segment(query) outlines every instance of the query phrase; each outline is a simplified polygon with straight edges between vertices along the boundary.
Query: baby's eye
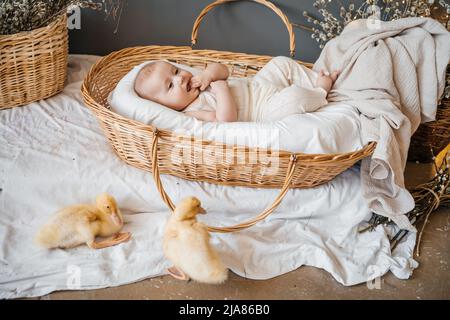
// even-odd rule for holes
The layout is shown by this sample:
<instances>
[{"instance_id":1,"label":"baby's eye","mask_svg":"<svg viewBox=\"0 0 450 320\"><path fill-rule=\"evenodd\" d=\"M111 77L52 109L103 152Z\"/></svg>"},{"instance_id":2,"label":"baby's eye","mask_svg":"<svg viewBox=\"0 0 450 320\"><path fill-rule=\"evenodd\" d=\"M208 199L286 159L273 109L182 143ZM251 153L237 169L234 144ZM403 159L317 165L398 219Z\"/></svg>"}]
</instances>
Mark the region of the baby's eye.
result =
<instances>
[{"instance_id":1,"label":"baby's eye","mask_svg":"<svg viewBox=\"0 0 450 320\"><path fill-rule=\"evenodd\" d=\"M169 85L169 89L171 89L173 87L173 83L170 83Z\"/></svg>"},{"instance_id":2,"label":"baby's eye","mask_svg":"<svg viewBox=\"0 0 450 320\"><path fill-rule=\"evenodd\" d=\"M175 74L177 75L179 73L179 69L175 69Z\"/></svg>"}]
</instances>

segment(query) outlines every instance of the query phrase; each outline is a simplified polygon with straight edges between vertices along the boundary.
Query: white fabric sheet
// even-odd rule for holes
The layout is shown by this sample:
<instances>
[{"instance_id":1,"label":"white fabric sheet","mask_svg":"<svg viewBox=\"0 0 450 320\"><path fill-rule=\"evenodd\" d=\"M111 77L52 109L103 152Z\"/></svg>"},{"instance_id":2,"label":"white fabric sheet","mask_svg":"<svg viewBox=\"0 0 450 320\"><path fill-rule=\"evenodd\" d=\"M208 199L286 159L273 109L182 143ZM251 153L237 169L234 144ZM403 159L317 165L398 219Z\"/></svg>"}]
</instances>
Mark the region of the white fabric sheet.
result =
<instances>
[{"instance_id":1,"label":"white fabric sheet","mask_svg":"<svg viewBox=\"0 0 450 320\"><path fill-rule=\"evenodd\" d=\"M164 274L170 263L164 258L162 250L162 233L169 211L159 196L150 173L126 165L114 153L93 114L83 105L80 92L81 81L96 57L72 55L69 61L69 83L62 93L52 98L23 107L0 111L0 298L40 296L56 290L91 289L120 285ZM391 255L385 228L381 227L370 233L357 234L359 223L370 218L370 212L361 194L360 169L356 166L342 174L329 183L315 188L291 190L274 213L264 221L251 228L231 234L212 234L212 241L227 266L238 275L253 279L268 279L307 265L323 268L344 285L352 285L364 282L391 271L399 278L408 278L417 264L411 257L416 235L412 232ZM37 230L58 209L71 204L91 202L100 192L108 192L115 196L127 222L123 230L132 232L133 236L129 242L114 247L96 251L83 246L69 250L47 250L37 247L32 240ZM269 205L278 194L278 190L228 187L184 180L164 175L162 180L167 192L176 203L185 196L196 195L209 213L200 217L202 221L215 225L231 225L252 217Z\"/></svg>"}]
</instances>

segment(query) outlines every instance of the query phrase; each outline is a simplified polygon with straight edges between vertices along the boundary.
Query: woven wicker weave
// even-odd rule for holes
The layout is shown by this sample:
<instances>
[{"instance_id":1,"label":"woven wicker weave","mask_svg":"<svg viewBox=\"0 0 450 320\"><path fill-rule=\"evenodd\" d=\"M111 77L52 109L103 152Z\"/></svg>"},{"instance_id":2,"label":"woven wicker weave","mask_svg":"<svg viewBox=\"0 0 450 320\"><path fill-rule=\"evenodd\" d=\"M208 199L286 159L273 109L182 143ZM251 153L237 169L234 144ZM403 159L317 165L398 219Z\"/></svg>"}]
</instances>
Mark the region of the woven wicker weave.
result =
<instances>
[{"instance_id":1,"label":"woven wicker weave","mask_svg":"<svg viewBox=\"0 0 450 320\"><path fill-rule=\"evenodd\" d=\"M67 72L68 47L67 18L65 14L59 17L45 27L39 28L31 31L23 32L11 35L0 35L0 110L26 104L35 101L49 97L59 92L63 89Z\"/></svg>"},{"instance_id":2,"label":"woven wicker weave","mask_svg":"<svg viewBox=\"0 0 450 320\"><path fill-rule=\"evenodd\" d=\"M138 168L152 172L155 182L163 200L172 211L176 208L161 184L160 174L169 174L186 179L226 185L268 188L281 188L280 193L268 208L251 220L230 227L208 227L209 231L220 232L231 232L252 226L272 213L290 188L308 188L328 182L363 158L371 155L377 143L371 142L362 149L351 153L335 154L305 154L236 145L226 145L219 142L202 140L194 137L180 135L132 120L123 117L110 111L107 98L120 79L135 66L145 61L163 59L195 67L204 68L208 63L217 62L227 65L231 76L238 77L252 76L273 57L209 50L193 50L189 47L161 46L148 46L124 49L113 53L101 59L91 68L82 85L82 92L85 103L96 115L115 151L123 161ZM196 43L196 36L199 24L206 12L217 5L235 0L219 0L204 9L195 22L192 34L192 43ZM292 26L286 16L270 2L259 0L254 1L266 5L281 17L286 26ZM295 51L295 43L292 28L288 28L290 39L290 53ZM307 68L312 65L303 63Z\"/></svg>"},{"instance_id":3,"label":"woven wicker weave","mask_svg":"<svg viewBox=\"0 0 450 320\"><path fill-rule=\"evenodd\" d=\"M412 137L408 157L408 161L432 162L434 155L436 155L450 143L450 98L443 97L440 102L437 108L436 121L421 124ZM450 85L450 65L447 65L446 81L447 81L446 85Z\"/></svg>"}]
</instances>

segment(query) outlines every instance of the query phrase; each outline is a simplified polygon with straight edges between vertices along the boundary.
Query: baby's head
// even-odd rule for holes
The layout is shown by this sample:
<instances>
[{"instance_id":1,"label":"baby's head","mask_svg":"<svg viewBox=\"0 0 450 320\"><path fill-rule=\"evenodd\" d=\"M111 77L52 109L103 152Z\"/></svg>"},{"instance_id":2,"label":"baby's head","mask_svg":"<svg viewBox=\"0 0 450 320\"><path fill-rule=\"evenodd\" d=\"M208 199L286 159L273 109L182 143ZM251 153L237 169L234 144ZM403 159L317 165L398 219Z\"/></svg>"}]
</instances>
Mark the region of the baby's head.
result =
<instances>
[{"instance_id":1,"label":"baby's head","mask_svg":"<svg viewBox=\"0 0 450 320\"><path fill-rule=\"evenodd\" d=\"M190 72L180 69L169 63L164 61L157 61L148 64L139 71L134 84L134 88L137 94L142 98L153 101L178 111L181 111L197 98L199 94L199 88L191 88L190 81L193 75Z\"/></svg>"}]
</instances>

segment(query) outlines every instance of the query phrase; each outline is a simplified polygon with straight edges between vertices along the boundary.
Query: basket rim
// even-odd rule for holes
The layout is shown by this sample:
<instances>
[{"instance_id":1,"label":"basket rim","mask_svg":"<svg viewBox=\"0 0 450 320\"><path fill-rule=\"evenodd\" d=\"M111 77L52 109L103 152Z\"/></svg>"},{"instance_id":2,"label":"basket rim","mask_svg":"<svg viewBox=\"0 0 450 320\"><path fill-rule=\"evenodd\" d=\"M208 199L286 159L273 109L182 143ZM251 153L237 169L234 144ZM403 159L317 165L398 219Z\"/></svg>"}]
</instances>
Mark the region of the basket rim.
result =
<instances>
[{"instance_id":1,"label":"basket rim","mask_svg":"<svg viewBox=\"0 0 450 320\"><path fill-rule=\"evenodd\" d=\"M0 41L8 38L8 39L24 37L29 37L29 35L33 33L37 33L46 29L48 29L52 28L60 23L66 19L67 17L66 13L65 13L58 15L54 18L46 25L32 30L26 31L22 31L12 34L0 34Z\"/></svg>"},{"instance_id":2,"label":"basket rim","mask_svg":"<svg viewBox=\"0 0 450 320\"><path fill-rule=\"evenodd\" d=\"M102 111L107 113L109 118L133 130L148 133L154 133L157 129L160 138L175 136L181 138L194 139L198 141L218 143L231 147L242 148L248 148L248 150L269 150L272 152L277 152L279 158L287 158L294 154L296 155L298 160L304 161L304 163L310 162L321 163L333 162L340 159L347 158L352 155L356 157L366 152L372 153L376 145L376 141L370 141L361 148L353 151L340 153L311 153L293 152L280 149L276 150L245 145L231 145L215 140L205 140L193 135L186 135L175 133L170 130L157 128L150 124L146 124L133 119L127 118L119 114L114 112L104 105L96 101L90 94L89 86L90 80L96 73L98 69L103 67L106 61L112 60L119 55L123 57L123 53L130 54L137 50L148 49L185 49L192 53L201 55L208 53L215 53L237 55L242 55L242 53L228 51L201 49L193 49L189 46L171 46L150 45L146 46L139 46L123 48L112 52L107 55L102 57L94 63L84 78L81 88L84 103L94 112L104 131L103 121L98 117L98 112ZM245 56L272 59L272 56L265 55L245 54ZM309 64L297 59L296 62L301 62L307 65ZM324 160L319 159L326 156L328 159ZM334 157L330 160L329 157ZM304 157L308 159L301 159Z\"/></svg>"}]
</instances>

